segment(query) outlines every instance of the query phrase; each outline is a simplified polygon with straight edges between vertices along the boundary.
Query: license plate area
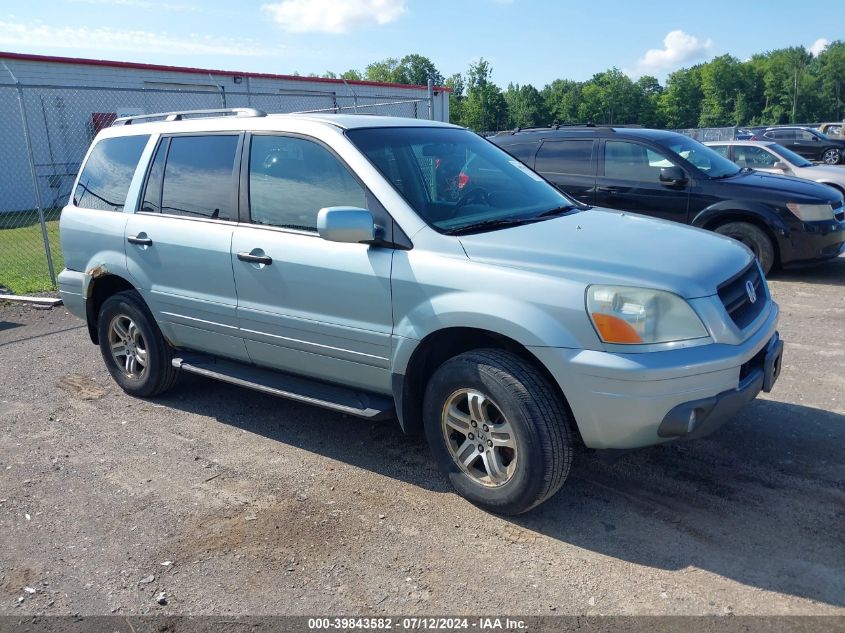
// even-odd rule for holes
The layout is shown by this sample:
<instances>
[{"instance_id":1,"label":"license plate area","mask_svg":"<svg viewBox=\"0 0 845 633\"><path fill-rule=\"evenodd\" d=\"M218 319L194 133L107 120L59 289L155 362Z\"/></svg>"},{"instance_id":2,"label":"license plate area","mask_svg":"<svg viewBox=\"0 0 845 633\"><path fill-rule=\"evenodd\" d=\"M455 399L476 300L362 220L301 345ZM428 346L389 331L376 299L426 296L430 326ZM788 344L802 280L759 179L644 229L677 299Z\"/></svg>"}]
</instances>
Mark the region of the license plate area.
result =
<instances>
[{"instance_id":1,"label":"license plate area","mask_svg":"<svg viewBox=\"0 0 845 633\"><path fill-rule=\"evenodd\" d=\"M767 393L771 391L780 374L782 363L783 343L777 334L775 336L767 347L763 367L764 372L763 391Z\"/></svg>"}]
</instances>

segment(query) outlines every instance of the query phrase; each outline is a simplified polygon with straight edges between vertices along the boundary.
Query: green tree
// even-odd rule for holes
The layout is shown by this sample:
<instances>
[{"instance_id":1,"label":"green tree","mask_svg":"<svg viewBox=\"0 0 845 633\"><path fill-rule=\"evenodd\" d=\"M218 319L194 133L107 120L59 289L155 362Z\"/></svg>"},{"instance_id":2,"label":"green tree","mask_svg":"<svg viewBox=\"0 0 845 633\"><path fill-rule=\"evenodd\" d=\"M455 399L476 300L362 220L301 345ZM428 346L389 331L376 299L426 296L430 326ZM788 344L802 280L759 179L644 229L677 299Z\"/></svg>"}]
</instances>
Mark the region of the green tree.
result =
<instances>
[{"instance_id":1,"label":"green tree","mask_svg":"<svg viewBox=\"0 0 845 633\"><path fill-rule=\"evenodd\" d=\"M659 104L663 89L655 77L647 75L639 78L635 83L635 87L637 92L637 113L635 122L646 127L662 127L664 123L663 117L659 110Z\"/></svg>"},{"instance_id":2,"label":"green tree","mask_svg":"<svg viewBox=\"0 0 845 633\"><path fill-rule=\"evenodd\" d=\"M350 81L359 81L363 79L362 73L358 70L350 69L340 74L340 78Z\"/></svg>"},{"instance_id":3,"label":"green tree","mask_svg":"<svg viewBox=\"0 0 845 633\"><path fill-rule=\"evenodd\" d=\"M410 54L403 57L399 62L396 69L396 82L414 85L426 85L430 78L435 85L442 85L445 79L429 58L418 54Z\"/></svg>"},{"instance_id":4,"label":"green tree","mask_svg":"<svg viewBox=\"0 0 845 633\"><path fill-rule=\"evenodd\" d=\"M365 76L366 80L388 83L398 83L396 79L398 73L399 61L397 58L387 58L380 61L373 62L366 67L365 72Z\"/></svg>"},{"instance_id":5,"label":"green tree","mask_svg":"<svg viewBox=\"0 0 845 633\"><path fill-rule=\"evenodd\" d=\"M533 127L549 123L549 118L542 95L535 87L529 84L521 85L510 83L503 95L508 109L510 127Z\"/></svg>"},{"instance_id":6,"label":"green tree","mask_svg":"<svg viewBox=\"0 0 845 633\"><path fill-rule=\"evenodd\" d=\"M467 72L466 83L466 96L462 104L461 123L467 127L479 132L499 130L507 127L508 119L507 105L499 88L492 81L492 69L489 63L482 58L477 62L471 64Z\"/></svg>"},{"instance_id":7,"label":"green tree","mask_svg":"<svg viewBox=\"0 0 845 633\"><path fill-rule=\"evenodd\" d=\"M740 124L734 119L736 101L739 95L744 93L744 79L739 60L729 55L722 55L701 66L701 86L702 94L701 109L698 122L699 127L718 127Z\"/></svg>"},{"instance_id":8,"label":"green tree","mask_svg":"<svg viewBox=\"0 0 845 633\"><path fill-rule=\"evenodd\" d=\"M845 115L845 41L839 40L828 45L817 57L826 106L824 110L825 114L822 118L837 120L842 120Z\"/></svg>"},{"instance_id":9,"label":"green tree","mask_svg":"<svg viewBox=\"0 0 845 633\"><path fill-rule=\"evenodd\" d=\"M675 71L668 76L665 87L658 100L658 110L664 123L668 128L679 129L694 127L698 122L701 106L702 97L701 80L701 66L695 66L691 68Z\"/></svg>"},{"instance_id":10,"label":"green tree","mask_svg":"<svg viewBox=\"0 0 845 633\"><path fill-rule=\"evenodd\" d=\"M562 123L570 123L577 122L578 112L578 105L580 101L582 84L571 80L557 79L550 84L544 87L541 93L545 103L545 108L553 122Z\"/></svg>"},{"instance_id":11,"label":"green tree","mask_svg":"<svg viewBox=\"0 0 845 633\"><path fill-rule=\"evenodd\" d=\"M449 99L449 106L450 122L458 124L462 124L462 120L464 92L465 84L463 76L459 73L455 73L445 80L446 87L450 88Z\"/></svg>"}]
</instances>

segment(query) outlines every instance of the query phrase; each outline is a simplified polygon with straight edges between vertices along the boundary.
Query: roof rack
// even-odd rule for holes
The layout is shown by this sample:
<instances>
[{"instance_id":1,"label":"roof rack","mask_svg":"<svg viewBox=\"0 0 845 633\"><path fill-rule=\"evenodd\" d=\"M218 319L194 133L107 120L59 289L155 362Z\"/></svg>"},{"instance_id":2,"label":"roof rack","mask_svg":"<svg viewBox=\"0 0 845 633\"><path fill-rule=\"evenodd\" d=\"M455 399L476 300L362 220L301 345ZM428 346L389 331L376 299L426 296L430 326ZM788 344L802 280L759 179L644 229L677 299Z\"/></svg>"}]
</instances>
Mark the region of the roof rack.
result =
<instances>
[{"instance_id":1,"label":"roof rack","mask_svg":"<svg viewBox=\"0 0 845 633\"><path fill-rule=\"evenodd\" d=\"M557 130L561 128L597 128L606 129L612 131L616 128L641 128L642 126L638 124L596 124L592 122L584 123L556 123L546 126L528 127L522 128L518 127L514 129L501 132L498 134L509 135L513 135L519 132L532 131Z\"/></svg>"},{"instance_id":2,"label":"roof rack","mask_svg":"<svg viewBox=\"0 0 845 633\"><path fill-rule=\"evenodd\" d=\"M193 110L166 112L144 115L135 115L117 118L113 121L112 126L129 125L137 121L156 119L164 119L164 121L175 121L182 120L186 117L217 116L221 116L231 115L245 117L263 117L267 116L266 112L252 108L227 108L225 109L215 109Z\"/></svg>"}]
</instances>

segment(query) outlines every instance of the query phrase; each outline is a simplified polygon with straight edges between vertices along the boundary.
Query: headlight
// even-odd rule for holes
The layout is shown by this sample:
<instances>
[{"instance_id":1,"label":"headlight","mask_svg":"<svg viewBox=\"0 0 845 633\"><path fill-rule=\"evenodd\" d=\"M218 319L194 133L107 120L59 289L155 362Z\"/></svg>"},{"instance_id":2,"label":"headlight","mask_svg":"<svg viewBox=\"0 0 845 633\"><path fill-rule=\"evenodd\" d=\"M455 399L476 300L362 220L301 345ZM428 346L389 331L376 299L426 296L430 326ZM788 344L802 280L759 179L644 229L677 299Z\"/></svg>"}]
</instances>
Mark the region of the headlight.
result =
<instances>
[{"instance_id":1,"label":"headlight","mask_svg":"<svg viewBox=\"0 0 845 633\"><path fill-rule=\"evenodd\" d=\"M826 204L808 204L794 203L790 202L785 206L797 217L803 221L823 221L832 220L834 217L832 205Z\"/></svg>"},{"instance_id":2,"label":"headlight","mask_svg":"<svg viewBox=\"0 0 845 633\"><path fill-rule=\"evenodd\" d=\"M705 337L709 334L700 319L687 302L677 295L664 291L634 287L594 285L587 287L586 304L587 311L602 341L617 344L644 344L674 342Z\"/></svg>"}]
</instances>

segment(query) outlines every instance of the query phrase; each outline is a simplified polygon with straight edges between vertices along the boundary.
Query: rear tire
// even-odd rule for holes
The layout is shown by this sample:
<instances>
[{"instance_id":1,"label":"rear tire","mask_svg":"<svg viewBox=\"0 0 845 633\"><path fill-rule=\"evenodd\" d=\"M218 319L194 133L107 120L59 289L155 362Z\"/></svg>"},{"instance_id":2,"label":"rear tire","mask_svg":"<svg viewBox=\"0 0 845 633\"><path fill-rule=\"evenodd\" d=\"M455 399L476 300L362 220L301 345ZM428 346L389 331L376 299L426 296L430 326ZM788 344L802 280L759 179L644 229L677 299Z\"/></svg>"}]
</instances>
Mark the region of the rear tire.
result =
<instances>
[{"instance_id":1,"label":"rear tire","mask_svg":"<svg viewBox=\"0 0 845 633\"><path fill-rule=\"evenodd\" d=\"M423 411L426 436L435 458L459 494L478 506L497 514L514 515L528 511L554 495L563 484L571 467L574 443L568 414L558 395L542 374L528 362L511 353L495 349L480 349L461 354L447 361L434 372L426 388Z\"/></svg>"},{"instance_id":2,"label":"rear tire","mask_svg":"<svg viewBox=\"0 0 845 633\"><path fill-rule=\"evenodd\" d=\"M771 239L761 228L746 222L729 222L715 228L715 232L737 240L749 247L757 258L763 271L767 275L776 263L775 248Z\"/></svg>"},{"instance_id":3,"label":"rear tire","mask_svg":"<svg viewBox=\"0 0 845 633\"><path fill-rule=\"evenodd\" d=\"M140 295L134 289L117 293L106 299L101 306L97 323L100 349L106 366L115 381L128 394L138 397L149 397L157 395L171 388L178 378L178 370L172 366L173 350L165 339Z\"/></svg>"},{"instance_id":4,"label":"rear tire","mask_svg":"<svg viewBox=\"0 0 845 633\"><path fill-rule=\"evenodd\" d=\"M842 160L842 153L840 149L836 148L827 148L822 154L821 158L822 162L828 165L835 165L839 164Z\"/></svg>"}]
</instances>

